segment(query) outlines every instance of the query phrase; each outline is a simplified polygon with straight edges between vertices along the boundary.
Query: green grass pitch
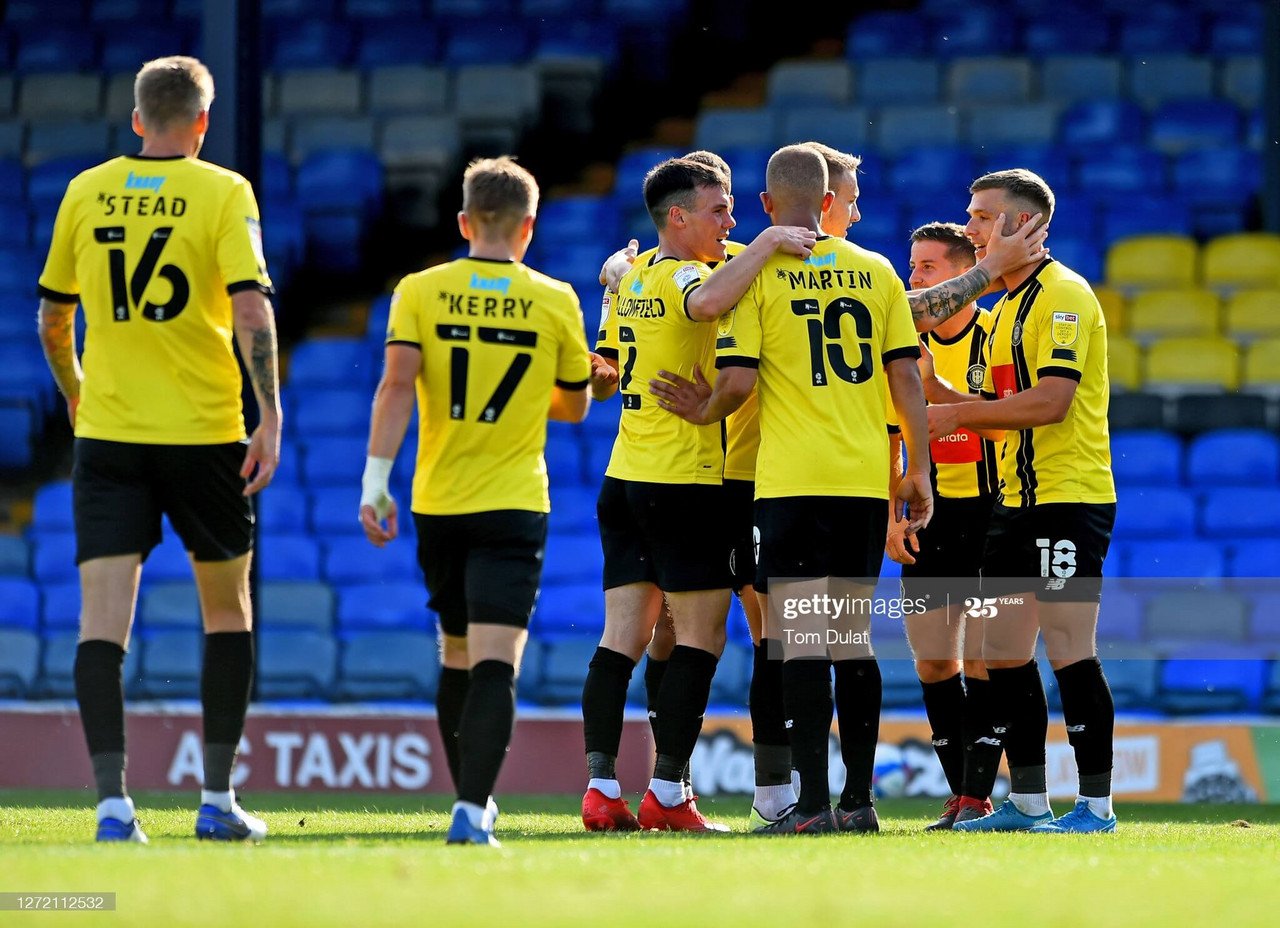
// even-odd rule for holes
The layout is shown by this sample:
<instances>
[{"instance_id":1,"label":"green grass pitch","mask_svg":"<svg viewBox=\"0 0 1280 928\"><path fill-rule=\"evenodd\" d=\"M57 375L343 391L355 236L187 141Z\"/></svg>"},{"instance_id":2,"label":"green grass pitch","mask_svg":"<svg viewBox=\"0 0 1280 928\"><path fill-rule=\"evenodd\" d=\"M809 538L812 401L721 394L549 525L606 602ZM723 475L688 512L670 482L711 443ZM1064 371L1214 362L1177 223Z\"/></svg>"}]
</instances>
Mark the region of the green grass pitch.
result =
<instances>
[{"instance_id":1,"label":"green grass pitch","mask_svg":"<svg viewBox=\"0 0 1280 928\"><path fill-rule=\"evenodd\" d=\"M0 892L115 892L115 913L0 913L2 925L112 922L131 925L501 925L505 926L614 925L863 925L1086 926L1274 925L1280 900L1280 806L1120 806L1120 830L1115 835L1069 836L923 834L939 804L905 800L881 802L881 835L765 839L737 833L728 836L584 834L573 797L504 797L499 825L502 850L443 845L449 802L435 797L269 794L246 797L246 807L264 816L272 831L262 846L199 844L192 835L194 808L192 794L142 793L135 796L150 846L95 846L92 798L87 793L0 791ZM700 802L707 813L744 832L749 802L741 797Z\"/></svg>"}]
</instances>

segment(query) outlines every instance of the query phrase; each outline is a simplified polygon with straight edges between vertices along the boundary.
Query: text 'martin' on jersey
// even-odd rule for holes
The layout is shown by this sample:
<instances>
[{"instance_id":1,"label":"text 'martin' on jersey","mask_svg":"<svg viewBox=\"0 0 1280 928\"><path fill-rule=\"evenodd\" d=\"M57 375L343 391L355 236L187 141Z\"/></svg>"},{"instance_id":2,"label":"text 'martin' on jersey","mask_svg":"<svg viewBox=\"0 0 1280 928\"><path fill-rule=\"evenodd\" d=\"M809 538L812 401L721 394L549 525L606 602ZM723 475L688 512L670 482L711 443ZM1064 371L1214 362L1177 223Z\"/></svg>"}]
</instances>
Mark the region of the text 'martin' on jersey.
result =
<instances>
[{"instance_id":1,"label":"text 'martin' on jersey","mask_svg":"<svg viewBox=\"0 0 1280 928\"><path fill-rule=\"evenodd\" d=\"M994 309L983 392L996 400L1030 389L1044 376L1061 376L1077 381L1078 387L1065 419L1060 423L1007 432L1000 462L1001 492L1005 506L1022 507L1045 503L1115 503L1116 495L1111 469L1108 422L1109 382L1107 370L1107 334L1103 315L1095 294L1084 279L1055 260L1047 258L1026 281L1003 297Z\"/></svg>"},{"instance_id":2,"label":"text 'martin' on jersey","mask_svg":"<svg viewBox=\"0 0 1280 928\"><path fill-rule=\"evenodd\" d=\"M549 512L548 482L544 457L547 415L554 387L585 389L591 372L579 302L570 286L515 262L464 258L404 277L393 294L386 343L417 346L423 353L416 384L419 415L419 440L411 509L425 515L449 515L508 509Z\"/></svg>"},{"instance_id":3,"label":"text 'martin' on jersey","mask_svg":"<svg viewBox=\"0 0 1280 928\"><path fill-rule=\"evenodd\" d=\"M81 302L87 325L82 361L85 377L76 419L77 437L154 444L215 444L242 440L246 435L240 407L241 377L232 346L234 331L230 295L246 288L273 292L263 255L258 209L249 183L240 175L197 159L122 156L85 171L71 181L57 215L49 256L39 282L41 296L55 302ZM209 274L210 256L215 257L217 274Z\"/></svg>"},{"instance_id":4,"label":"text 'martin' on jersey","mask_svg":"<svg viewBox=\"0 0 1280 928\"><path fill-rule=\"evenodd\" d=\"M919 348L904 287L886 259L842 239L822 236L807 259L775 254L766 264L736 308L718 323L717 366L757 366L761 440L756 475L757 498L793 496L850 496L888 499L888 462L885 417L887 385L883 366L896 358L918 358Z\"/></svg>"},{"instance_id":5,"label":"text 'martin' on jersey","mask_svg":"<svg viewBox=\"0 0 1280 928\"><path fill-rule=\"evenodd\" d=\"M656 252L646 262L639 262L623 277L610 314L616 346L623 411L606 475L617 479L644 482L680 484L722 484L725 455L720 425L695 426L662 409L647 387L661 369L691 379L696 365L713 381L715 325L690 320L685 301L712 271L705 263L657 257Z\"/></svg>"}]
</instances>

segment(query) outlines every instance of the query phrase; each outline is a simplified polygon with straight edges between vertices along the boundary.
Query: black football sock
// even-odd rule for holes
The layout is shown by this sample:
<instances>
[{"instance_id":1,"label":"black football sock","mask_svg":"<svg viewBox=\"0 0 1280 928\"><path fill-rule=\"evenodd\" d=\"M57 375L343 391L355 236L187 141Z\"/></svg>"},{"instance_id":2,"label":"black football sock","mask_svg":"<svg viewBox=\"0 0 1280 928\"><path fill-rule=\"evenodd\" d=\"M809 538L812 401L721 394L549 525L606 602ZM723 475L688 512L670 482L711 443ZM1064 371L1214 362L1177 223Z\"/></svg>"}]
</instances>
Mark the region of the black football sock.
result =
<instances>
[{"instance_id":1,"label":"black football sock","mask_svg":"<svg viewBox=\"0 0 1280 928\"><path fill-rule=\"evenodd\" d=\"M1046 791L1046 740L1048 724L1047 702L1036 661L1032 660L1022 666L1004 669L989 668L994 728L1003 745L1010 769L1010 792L1022 794L1040 794Z\"/></svg>"},{"instance_id":2,"label":"black football sock","mask_svg":"<svg viewBox=\"0 0 1280 928\"><path fill-rule=\"evenodd\" d=\"M807 816L830 807L828 750L833 712L830 677L831 661L817 658L800 658L786 661L783 666L783 690L785 711L789 726L793 763L800 777L800 792L796 811Z\"/></svg>"},{"instance_id":3,"label":"black football sock","mask_svg":"<svg viewBox=\"0 0 1280 928\"><path fill-rule=\"evenodd\" d=\"M752 675L749 692L749 713L751 719L755 766L756 786L784 785L791 783L791 756L786 724L786 715L783 697L783 660L770 658L770 642L764 640L754 647ZM775 642L773 654L781 654L781 646Z\"/></svg>"},{"instance_id":4,"label":"black football sock","mask_svg":"<svg viewBox=\"0 0 1280 928\"><path fill-rule=\"evenodd\" d=\"M1080 796L1088 798L1102 798L1110 795L1113 758L1113 743L1115 712L1113 699L1099 659L1094 657L1079 661L1055 671L1061 697L1068 739L1073 748L1080 777Z\"/></svg>"},{"instance_id":5,"label":"black football sock","mask_svg":"<svg viewBox=\"0 0 1280 928\"><path fill-rule=\"evenodd\" d=\"M924 705L931 730L931 740L952 794L958 796L963 793L964 761L965 755L962 730L965 706L965 685L959 673L942 681L928 683L921 681Z\"/></svg>"},{"instance_id":6,"label":"black football sock","mask_svg":"<svg viewBox=\"0 0 1280 928\"><path fill-rule=\"evenodd\" d=\"M457 668L442 667L437 690L437 718L448 765L455 790L459 788L461 780L460 751L458 744L458 732L470 683L470 670Z\"/></svg>"},{"instance_id":7,"label":"black football sock","mask_svg":"<svg viewBox=\"0 0 1280 928\"><path fill-rule=\"evenodd\" d=\"M207 633L205 639L201 684L205 752L204 789L215 792L229 792L232 768L238 744L243 733L252 684L254 653L251 631Z\"/></svg>"},{"instance_id":8,"label":"black football sock","mask_svg":"<svg viewBox=\"0 0 1280 928\"><path fill-rule=\"evenodd\" d=\"M125 725L122 669L125 651L118 644L102 640L86 640L77 646L74 667L75 688L83 728L92 764L99 801L127 795L124 784L125 756Z\"/></svg>"},{"instance_id":9,"label":"black football sock","mask_svg":"<svg viewBox=\"0 0 1280 928\"><path fill-rule=\"evenodd\" d=\"M992 731L991 685L989 679L969 677L965 681L965 698L963 728L964 756L963 788L959 795L980 800L989 798L994 787L1002 751L999 740Z\"/></svg>"},{"instance_id":10,"label":"black football sock","mask_svg":"<svg viewBox=\"0 0 1280 928\"><path fill-rule=\"evenodd\" d=\"M459 800L484 807L492 793L510 742L515 720L515 673L513 664L495 660L484 660L472 667L470 685L463 709L459 730L460 766Z\"/></svg>"},{"instance_id":11,"label":"black football sock","mask_svg":"<svg viewBox=\"0 0 1280 928\"><path fill-rule=\"evenodd\" d=\"M676 645L669 660L658 699L660 725L657 732L657 761L654 777L659 779L681 782L700 733L718 660L713 653L685 645Z\"/></svg>"},{"instance_id":12,"label":"black football sock","mask_svg":"<svg viewBox=\"0 0 1280 928\"><path fill-rule=\"evenodd\" d=\"M882 697L882 677L876 659L871 658L834 661L835 704L839 725L842 758L846 768L846 779L839 806L850 811L872 804L872 783L875 752L878 740Z\"/></svg>"},{"instance_id":13,"label":"black football sock","mask_svg":"<svg viewBox=\"0 0 1280 928\"><path fill-rule=\"evenodd\" d=\"M621 742L627 690L635 664L629 657L601 646L597 648L591 660L584 684L582 701L585 747L588 759L588 775L593 778L616 779L613 767Z\"/></svg>"},{"instance_id":14,"label":"black football sock","mask_svg":"<svg viewBox=\"0 0 1280 928\"><path fill-rule=\"evenodd\" d=\"M665 675L669 661L656 659L651 655L647 655L644 675L644 683L646 695L646 705L649 724L655 744L657 740L658 722L658 704L662 681Z\"/></svg>"}]
</instances>

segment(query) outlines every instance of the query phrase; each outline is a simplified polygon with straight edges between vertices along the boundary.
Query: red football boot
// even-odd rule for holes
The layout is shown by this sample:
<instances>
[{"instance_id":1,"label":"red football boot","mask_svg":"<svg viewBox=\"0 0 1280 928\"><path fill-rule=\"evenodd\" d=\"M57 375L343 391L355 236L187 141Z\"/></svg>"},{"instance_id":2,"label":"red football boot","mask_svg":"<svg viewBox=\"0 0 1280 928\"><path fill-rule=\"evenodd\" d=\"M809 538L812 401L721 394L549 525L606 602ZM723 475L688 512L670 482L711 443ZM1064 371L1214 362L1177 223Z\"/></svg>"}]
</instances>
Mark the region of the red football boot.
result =
<instances>
[{"instance_id":1,"label":"red football boot","mask_svg":"<svg viewBox=\"0 0 1280 928\"><path fill-rule=\"evenodd\" d=\"M606 797L599 789L591 788L584 795L582 805L582 821L588 831L636 831L641 827L636 817L631 811L626 800L621 798L613 799Z\"/></svg>"},{"instance_id":2,"label":"red football boot","mask_svg":"<svg viewBox=\"0 0 1280 928\"><path fill-rule=\"evenodd\" d=\"M977 799L970 797L960 797L958 810L954 821L958 823L983 818L993 812L993 804L989 798Z\"/></svg>"},{"instance_id":3,"label":"red football boot","mask_svg":"<svg viewBox=\"0 0 1280 928\"><path fill-rule=\"evenodd\" d=\"M640 805L639 816L640 827L646 830L693 832L729 832L728 826L722 824L709 822L696 807L696 797L692 797L673 807L666 807L661 804L652 790L647 790Z\"/></svg>"}]
</instances>

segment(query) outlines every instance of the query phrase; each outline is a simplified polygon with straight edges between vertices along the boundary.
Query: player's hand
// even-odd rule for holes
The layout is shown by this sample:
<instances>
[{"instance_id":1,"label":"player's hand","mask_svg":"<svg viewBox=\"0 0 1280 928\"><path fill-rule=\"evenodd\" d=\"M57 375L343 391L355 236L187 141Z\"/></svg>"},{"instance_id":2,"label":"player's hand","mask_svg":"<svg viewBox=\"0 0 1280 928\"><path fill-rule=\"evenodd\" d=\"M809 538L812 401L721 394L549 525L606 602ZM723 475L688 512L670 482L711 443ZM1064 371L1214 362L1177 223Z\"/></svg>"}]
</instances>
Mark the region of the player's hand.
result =
<instances>
[{"instance_id":1,"label":"player's hand","mask_svg":"<svg viewBox=\"0 0 1280 928\"><path fill-rule=\"evenodd\" d=\"M937 404L927 406L925 410L929 427L929 437L931 441L952 434L960 428L957 406L962 404Z\"/></svg>"},{"instance_id":2,"label":"player's hand","mask_svg":"<svg viewBox=\"0 0 1280 928\"><path fill-rule=\"evenodd\" d=\"M1037 263L1047 257L1049 252L1045 244L1048 232L1048 225L1039 226L1043 214L1037 213L1010 234L1003 234L1006 220L1005 213L1000 213L996 220L981 263L994 281L1005 274L1027 265Z\"/></svg>"},{"instance_id":3,"label":"player's hand","mask_svg":"<svg viewBox=\"0 0 1280 928\"><path fill-rule=\"evenodd\" d=\"M806 259L811 253L817 239L817 233L813 230L804 227L794 226L771 226L764 234L770 235L776 251L797 256Z\"/></svg>"},{"instance_id":4,"label":"player's hand","mask_svg":"<svg viewBox=\"0 0 1280 928\"><path fill-rule=\"evenodd\" d=\"M936 373L934 357L926 342L923 338L919 338L920 357L917 361L917 365L922 382L925 384L936 379Z\"/></svg>"},{"instance_id":5,"label":"player's hand","mask_svg":"<svg viewBox=\"0 0 1280 928\"><path fill-rule=\"evenodd\" d=\"M368 540L376 547L381 548L398 536L398 509L394 498L385 493L377 506L363 501L360 507L359 520Z\"/></svg>"},{"instance_id":6,"label":"player's hand","mask_svg":"<svg viewBox=\"0 0 1280 928\"><path fill-rule=\"evenodd\" d=\"M894 520L888 527L885 549L887 555L895 562L906 565L913 565L917 562L911 553L919 553L919 544L916 534L906 534L907 524L905 520ZM895 514L898 509L895 504Z\"/></svg>"},{"instance_id":7,"label":"player's hand","mask_svg":"<svg viewBox=\"0 0 1280 928\"><path fill-rule=\"evenodd\" d=\"M661 369L657 373L659 379L649 381L650 393L655 396L661 407L687 421L697 424L702 424L700 414L703 406L712 393L712 388L699 367L695 366L693 371L694 379L691 381L677 374Z\"/></svg>"},{"instance_id":8,"label":"player's hand","mask_svg":"<svg viewBox=\"0 0 1280 928\"><path fill-rule=\"evenodd\" d=\"M609 361L600 355L594 352L590 353L591 369L590 379L592 387L608 387L617 383L619 379L619 373Z\"/></svg>"},{"instance_id":9,"label":"player's hand","mask_svg":"<svg viewBox=\"0 0 1280 928\"><path fill-rule=\"evenodd\" d=\"M894 512L893 523L905 526L904 532L909 535L913 535L928 525L933 513L934 502L929 475L907 473L900 480L894 493ZM918 544L914 550L919 551Z\"/></svg>"},{"instance_id":10,"label":"player's hand","mask_svg":"<svg viewBox=\"0 0 1280 928\"><path fill-rule=\"evenodd\" d=\"M244 461L239 473L240 477L248 481L242 493L247 497L256 494L270 483L278 466L280 455L280 438L279 421L273 416L264 416L250 438Z\"/></svg>"},{"instance_id":11,"label":"player's hand","mask_svg":"<svg viewBox=\"0 0 1280 928\"><path fill-rule=\"evenodd\" d=\"M599 282L613 292L617 292L621 279L630 269L638 253L640 243L635 239L631 239L625 248L614 253L607 259L602 266L599 277Z\"/></svg>"}]
</instances>

